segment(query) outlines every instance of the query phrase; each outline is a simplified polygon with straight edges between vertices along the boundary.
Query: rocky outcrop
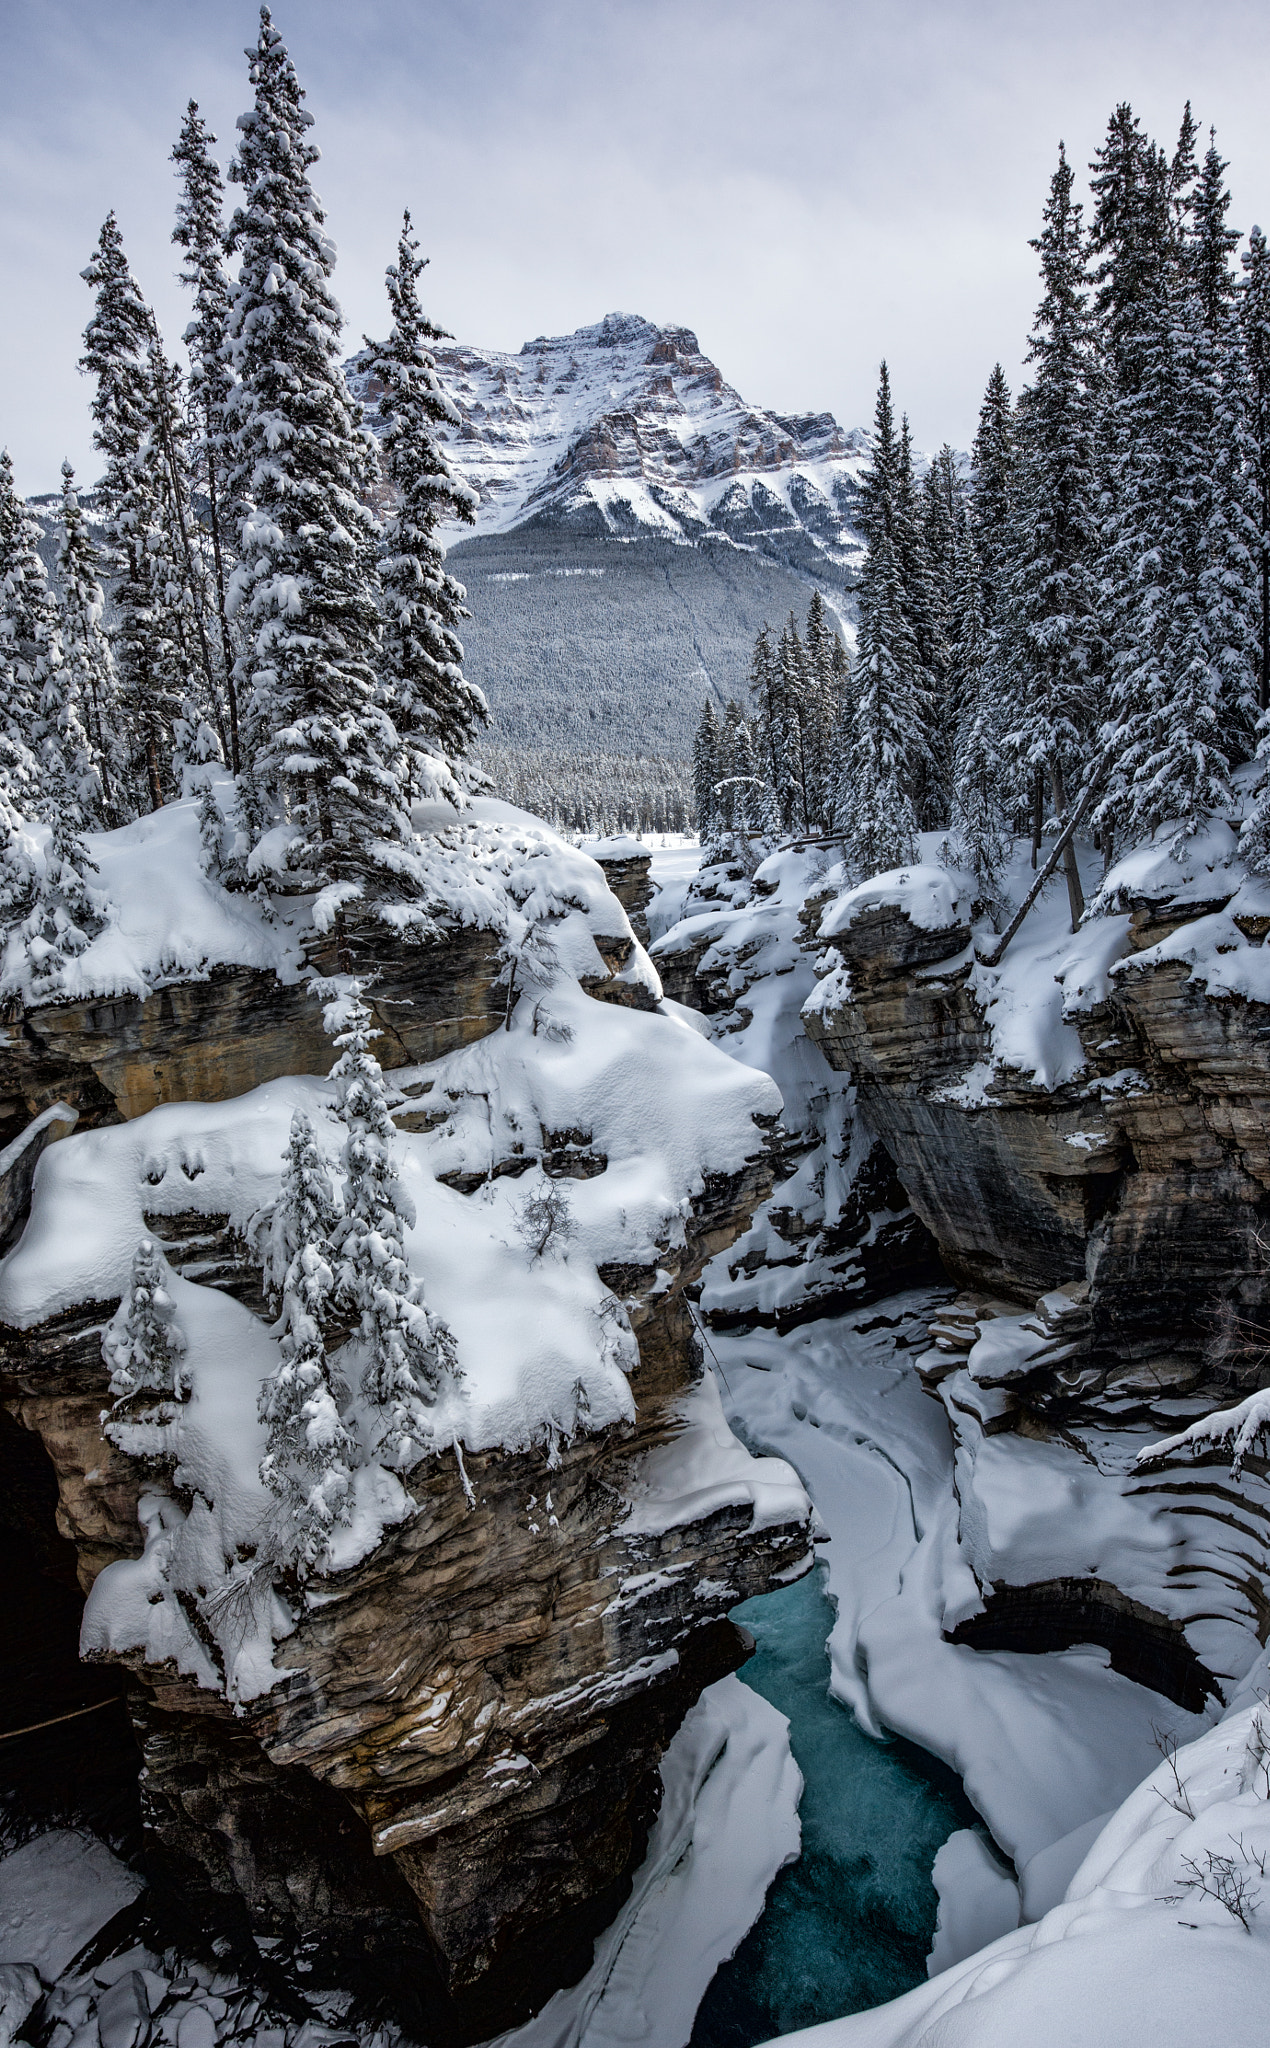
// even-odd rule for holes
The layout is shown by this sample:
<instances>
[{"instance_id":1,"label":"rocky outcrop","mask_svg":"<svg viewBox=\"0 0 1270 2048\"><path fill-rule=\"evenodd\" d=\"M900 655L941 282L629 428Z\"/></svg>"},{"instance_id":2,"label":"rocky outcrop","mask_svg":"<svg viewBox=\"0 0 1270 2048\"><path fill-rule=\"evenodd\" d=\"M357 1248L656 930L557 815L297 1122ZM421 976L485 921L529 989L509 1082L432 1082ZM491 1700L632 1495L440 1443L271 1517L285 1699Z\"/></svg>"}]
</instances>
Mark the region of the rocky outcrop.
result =
<instances>
[{"instance_id":1,"label":"rocky outcrop","mask_svg":"<svg viewBox=\"0 0 1270 2048\"><path fill-rule=\"evenodd\" d=\"M647 913L654 891L651 875L651 856L634 841L602 842L589 850L603 870L610 889L627 914L636 937L646 948L651 941Z\"/></svg>"},{"instance_id":2,"label":"rocky outcrop","mask_svg":"<svg viewBox=\"0 0 1270 2048\"><path fill-rule=\"evenodd\" d=\"M166 1101L228 1099L286 1073L325 1073L331 1064L330 1044L306 977L287 984L269 971L229 966L211 971L205 979L173 982L142 996L95 997L29 1009L14 1004L0 1024L0 1100L14 1133L59 1096L78 1111L84 1126L135 1117ZM310 970L320 975L369 965L376 979L371 997L380 1031L380 1063L388 1069L429 1061L494 1029L506 1008L506 990L496 986L500 970L499 938L490 931L459 927L438 945L420 951L372 926L348 932L338 953L334 940L314 937L306 951Z\"/></svg>"},{"instance_id":3,"label":"rocky outcrop","mask_svg":"<svg viewBox=\"0 0 1270 2048\"><path fill-rule=\"evenodd\" d=\"M868 1123L851 1080L807 1045L800 1009L814 982L806 938L828 898L818 888L826 855L803 847L778 853L751 874L736 860L715 862L693 880L687 915L654 943L653 955L666 995L712 1019L712 1035L736 1057L769 1067L785 1096L775 1192L701 1297L710 1326L725 1330L765 1326L782 1332L935 1277L939 1270L933 1241L911 1205L887 1150Z\"/></svg>"},{"instance_id":4,"label":"rocky outcrop","mask_svg":"<svg viewBox=\"0 0 1270 2048\"><path fill-rule=\"evenodd\" d=\"M923 930L896 905L866 909L834 940L849 978L849 998L808 1010L808 1031L835 1069L851 1071L866 1115L886 1145L915 1210L935 1238L946 1269L964 1287L1028 1304L1061 1287L1070 1297L1058 1371L1053 1353L1038 1354L1019 1375L1038 1399L1059 1401L1091 1393L1219 1395L1260 1370L1253 1358L1213 1357L1214 1319L1223 1303L1248 1319L1261 1316L1270 1282L1257 1242L1270 1202L1270 1057L1266 1049L1267 1008L1237 997L1213 997L1182 960L1126 959L1100 1000L1070 1006L1066 1019L1079 1035L1082 1071L1068 1085L1048 1088L996 1066L988 1020L970 984L975 960L967 925ZM1128 943L1139 955L1159 939L1163 922L1142 905L1130 928Z\"/></svg>"},{"instance_id":5,"label":"rocky outcrop","mask_svg":"<svg viewBox=\"0 0 1270 2048\"><path fill-rule=\"evenodd\" d=\"M478 2041L522 2019L590 1962L590 1941L620 1903L658 1805L660 1752L703 1687L744 1660L748 1640L727 1618L730 1607L807 1567L809 1537L798 1511L758 1527L750 1506L686 1507L628 1528L631 1501L654 1454L678 1438L702 1366L686 1292L771 1190L767 1136L756 1129L752 1159L739 1173L711 1174L652 1262L603 1269L638 1339L634 1421L530 1449L434 1460L411 1478L418 1510L356 1566L320 1583L313 1597L284 1587L296 1624L276 1651L282 1682L234 1711L219 1694L128 1654L129 1709L142 1762L142 1814L149 1867L192 1926L217 1929L249 1955L259 1941L305 1980L372 1989L421 2040ZM85 1123L115 1121L193 1092L223 1099L275 1074L326 1070L331 1051L305 987L235 970L123 1004L71 1004L10 1020L11 1096L29 1110L49 1089L76 1100ZM39 1441L56 1489L56 1528L43 1531L86 1590L108 1564L142 1551L138 1504L154 1473L104 1442L99 1421L108 1395L100 1335L116 1303L96 1300L0 1338L0 1404L28 1442ZM494 1029L519 991L499 984L493 935L467 932L433 949L385 949L374 994L388 1066L412 1065ZM199 1211L196 1179L189 1212L145 1217L176 1271L266 1314L257 1267L225 1216ZM605 971L583 982L599 998L644 1008L653 999L632 965L630 935L595 939ZM568 1179L605 1171L587 1130L544 1133L543 1167ZM426 1096L402 1104L402 1123L428 1115Z\"/></svg>"},{"instance_id":6,"label":"rocky outcrop","mask_svg":"<svg viewBox=\"0 0 1270 2048\"><path fill-rule=\"evenodd\" d=\"M833 1067L852 1076L861 1104L960 1293L931 1323L932 1346L916 1362L928 1389L944 1403L958 1452L959 1545L979 1584L979 1608L946 1617L951 1640L985 1650L1050 1651L1085 1642L1105 1647L1114 1668L1194 1711L1231 1689L1269 1629L1270 1501L1256 1457L1238 1487L1218 1454L1155 1470L1134 1463L1150 1441L1266 1382L1270 1264L1262 1248L1270 1216L1268 1004L1222 984L1222 957L1236 952L1240 932L1213 933L1213 903L1140 899L1083 939L1085 968L1014 990L1012 1000L1051 1006L1050 1027L1070 1035L1062 1082L1051 1086L1001 1060L968 925L954 917L918 923L900 901L870 900L831 933L836 955L807 1010L808 1031ZM1244 989L1257 986L1258 963L1240 959ZM1088 1519L1059 1505L1084 1501Z\"/></svg>"}]
</instances>

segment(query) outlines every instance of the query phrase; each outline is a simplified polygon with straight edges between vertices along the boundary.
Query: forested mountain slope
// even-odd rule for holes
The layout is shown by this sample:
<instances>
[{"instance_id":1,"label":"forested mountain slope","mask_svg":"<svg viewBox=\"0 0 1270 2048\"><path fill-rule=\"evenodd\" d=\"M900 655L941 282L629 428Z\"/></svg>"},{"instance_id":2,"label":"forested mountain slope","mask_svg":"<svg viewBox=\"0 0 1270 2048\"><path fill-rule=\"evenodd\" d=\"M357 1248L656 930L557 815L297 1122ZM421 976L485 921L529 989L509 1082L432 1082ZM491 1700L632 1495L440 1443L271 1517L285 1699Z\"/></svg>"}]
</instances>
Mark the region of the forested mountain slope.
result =
<instances>
[{"instance_id":1,"label":"forested mountain slope","mask_svg":"<svg viewBox=\"0 0 1270 2048\"><path fill-rule=\"evenodd\" d=\"M664 781L671 761L687 761L703 698L741 695L756 632L806 608L810 589L819 585L844 616L862 549L855 523L859 472L868 460L864 433L842 429L830 413L784 416L748 407L684 327L661 328L634 315L612 314L572 335L534 340L512 355L456 343L436 349L438 373L461 418L441 433L452 461L478 495L475 526L446 529L453 569L467 587L472 617L463 630L468 674L487 692L494 718L486 755L500 776L551 772L552 761L599 753L644 762ZM378 431L377 381L365 351L347 367L350 382Z\"/></svg>"}]
</instances>

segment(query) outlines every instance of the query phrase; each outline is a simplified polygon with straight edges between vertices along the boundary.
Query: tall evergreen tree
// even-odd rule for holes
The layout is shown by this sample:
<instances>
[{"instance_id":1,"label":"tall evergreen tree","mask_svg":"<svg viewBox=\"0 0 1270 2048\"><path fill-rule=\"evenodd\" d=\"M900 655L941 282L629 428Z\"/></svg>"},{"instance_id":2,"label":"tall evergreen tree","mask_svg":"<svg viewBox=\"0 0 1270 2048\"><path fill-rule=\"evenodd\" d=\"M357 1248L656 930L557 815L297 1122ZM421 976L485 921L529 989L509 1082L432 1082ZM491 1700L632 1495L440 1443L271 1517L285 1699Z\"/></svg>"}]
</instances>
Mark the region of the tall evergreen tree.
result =
<instances>
[{"instance_id":1,"label":"tall evergreen tree","mask_svg":"<svg viewBox=\"0 0 1270 2048\"><path fill-rule=\"evenodd\" d=\"M957 560L952 601L953 693L957 709L953 746L951 785L952 848L957 861L974 872L984 903L995 908L1012 841L1008 827L1009 787L1004 768L1000 713L983 616L982 588L977 557L968 520L963 516L958 533Z\"/></svg>"},{"instance_id":2,"label":"tall evergreen tree","mask_svg":"<svg viewBox=\"0 0 1270 2048\"><path fill-rule=\"evenodd\" d=\"M230 554L224 488L226 406L233 379L228 360L229 283L224 263L223 182L211 149L217 138L208 131L195 101L190 100L172 156L182 179L173 240L186 254L180 280L194 292L195 316L183 335L190 358L190 400L196 426L191 454L194 478L207 497L206 524L212 559L212 586L221 681L226 692L230 762L236 774L241 766L234 644L228 616L227 585Z\"/></svg>"},{"instance_id":3,"label":"tall evergreen tree","mask_svg":"<svg viewBox=\"0 0 1270 2048\"><path fill-rule=\"evenodd\" d=\"M381 385L378 407L384 426L381 446L386 474L397 495L380 537L379 573L385 622L381 667L389 711L405 749L404 778L411 794L437 794L435 756L464 757L489 714L483 694L463 675L463 648L456 629L466 613L464 587L447 571L436 527L445 520L474 521L477 494L454 474L438 438L439 425L459 422L458 410L441 385L430 344L445 337L419 307L418 282L425 264L406 212L395 265L388 266L387 283L393 323L387 343L371 350L369 368Z\"/></svg>"},{"instance_id":4,"label":"tall evergreen tree","mask_svg":"<svg viewBox=\"0 0 1270 2048\"><path fill-rule=\"evenodd\" d=\"M85 330L81 367L98 380L93 404L94 442L107 461L98 493L104 512L110 562L116 573L114 647L120 699L133 768L155 810L164 802L170 775L171 726L181 706L182 667L171 597L174 575L165 530L164 456L156 429L151 350L154 334L149 312L129 268L113 211L103 225L96 254L82 275L96 293L95 311Z\"/></svg>"},{"instance_id":5,"label":"tall evergreen tree","mask_svg":"<svg viewBox=\"0 0 1270 2048\"><path fill-rule=\"evenodd\" d=\"M93 766L99 779L103 823L120 823L113 791L124 756L117 724L116 687L113 660L103 625L105 602L96 547L76 493L73 468L64 461L61 505L62 535L57 559L63 664L67 699L86 729Z\"/></svg>"},{"instance_id":6,"label":"tall evergreen tree","mask_svg":"<svg viewBox=\"0 0 1270 2048\"><path fill-rule=\"evenodd\" d=\"M780 701L784 724L783 755L787 770L784 786L776 791L783 829L794 832L811 830L815 806L817 765L815 682L794 614L791 610L781 639L779 655L781 677Z\"/></svg>"},{"instance_id":7,"label":"tall evergreen tree","mask_svg":"<svg viewBox=\"0 0 1270 2048\"><path fill-rule=\"evenodd\" d=\"M1213 490L1220 399L1216 342L1204 325L1204 296L1197 281L1194 237L1173 229L1170 172L1158 150L1145 149L1140 160L1141 186L1135 217L1154 265L1124 236L1117 259L1140 282L1122 317L1112 437L1116 510L1110 552L1113 652L1112 708L1117 732L1116 768L1097 817L1103 830L1132 841L1173 820L1182 839L1231 802L1229 705L1239 694L1240 655L1222 585L1239 534Z\"/></svg>"},{"instance_id":8,"label":"tall evergreen tree","mask_svg":"<svg viewBox=\"0 0 1270 2048\"><path fill-rule=\"evenodd\" d=\"M1223 180L1227 167L1211 138L1189 202L1190 224L1185 243L1184 307L1192 327L1191 386L1186 395L1190 434L1196 445L1198 600L1206 653L1219 678L1222 697L1221 720L1232 759L1252 753L1258 708L1257 669L1258 607L1255 582L1260 526L1252 403L1233 256L1239 237L1226 223L1230 199Z\"/></svg>"},{"instance_id":9,"label":"tall evergreen tree","mask_svg":"<svg viewBox=\"0 0 1270 2048\"><path fill-rule=\"evenodd\" d=\"M1013 524L1016 464L1015 432L1011 394L999 363L991 373L981 408L971 460L973 486L972 507L973 539L979 566L981 599L985 631L990 636L996 632L998 599L1005 573Z\"/></svg>"},{"instance_id":10,"label":"tall evergreen tree","mask_svg":"<svg viewBox=\"0 0 1270 2048\"><path fill-rule=\"evenodd\" d=\"M756 754L778 809L779 793L787 787L791 773L788 758L788 723L785 706L783 669L779 650L773 645L770 627L765 622L756 639L748 679L750 713L755 735Z\"/></svg>"},{"instance_id":11,"label":"tall evergreen tree","mask_svg":"<svg viewBox=\"0 0 1270 2048\"><path fill-rule=\"evenodd\" d=\"M1242 259L1244 278L1239 303L1248 391L1249 478L1254 522L1253 546L1255 563L1256 647L1259 711L1270 709L1270 249L1259 225L1250 230L1249 246Z\"/></svg>"},{"instance_id":12,"label":"tall evergreen tree","mask_svg":"<svg viewBox=\"0 0 1270 2048\"><path fill-rule=\"evenodd\" d=\"M1031 245L1040 256L1044 292L1035 320L1027 358L1037 369L1020 414L1015 534L1006 592L1010 626L1006 654L1012 695L1010 746L1024 773L1039 789L1047 785L1060 821L1066 809L1068 780L1081 769L1096 720L1101 652L1099 617L1097 486L1092 422L1099 395L1088 320L1086 262L1080 205L1072 199L1073 173L1061 144L1039 236ZM1065 865L1073 928L1083 914L1083 895L1074 847L1068 846Z\"/></svg>"},{"instance_id":13,"label":"tall evergreen tree","mask_svg":"<svg viewBox=\"0 0 1270 2048\"><path fill-rule=\"evenodd\" d=\"M62 660L58 617L38 547L38 530L28 508L17 492L9 450L0 450L0 656L5 672L4 700L0 710L9 738L33 751L46 774L51 767L45 744L49 734L43 703L44 693Z\"/></svg>"},{"instance_id":14,"label":"tall evergreen tree","mask_svg":"<svg viewBox=\"0 0 1270 2048\"><path fill-rule=\"evenodd\" d=\"M228 245L241 259L229 320L231 360L238 379L228 397L229 493L239 514L238 563L229 600L245 640L239 670L244 762L256 830L265 828L269 807L287 810L300 829L292 860L324 879L359 883L376 861L380 844L408 837L396 730L380 702L376 671L380 624L374 569L374 522L358 495L366 473L366 455L339 364L341 316L330 286L334 252L309 175L319 153L307 136L312 123L290 58L265 6L249 66L255 105L239 120L240 144L230 174L244 195L230 222Z\"/></svg>"},{"instance_id":15,"label":"tall evergreen tree","mask_svg":"<svg viewBox=\"0 0 1270 2048\"><path fill-rule=\"evenodd\" d=\"M715 834L716 807L715 786L719 779L719 725L711 700L706 698L693 744L693 786L698 836L703 850L710 846Z\"/></svg>"},{"instance_id":16,"label":"tall evergreen tree","mask_svg":"<svg viewBox=\"0 0 1270 2048\"><path fill-rule=\"evenodd\" d=\"M928 707L921 657L908 608L902 553L909 536L901 533L906 516L903 445L895 430L888 369L882 364L869 469L862 481L862 519L868 550L858 591L859 631L853 681L855 697L850 741L839 763L836 808L844 829L848 858L859 873L867 876L915 858L917 822L912 793L927 780L929 763L926 729Z\"/></svg>"}]
</instances>

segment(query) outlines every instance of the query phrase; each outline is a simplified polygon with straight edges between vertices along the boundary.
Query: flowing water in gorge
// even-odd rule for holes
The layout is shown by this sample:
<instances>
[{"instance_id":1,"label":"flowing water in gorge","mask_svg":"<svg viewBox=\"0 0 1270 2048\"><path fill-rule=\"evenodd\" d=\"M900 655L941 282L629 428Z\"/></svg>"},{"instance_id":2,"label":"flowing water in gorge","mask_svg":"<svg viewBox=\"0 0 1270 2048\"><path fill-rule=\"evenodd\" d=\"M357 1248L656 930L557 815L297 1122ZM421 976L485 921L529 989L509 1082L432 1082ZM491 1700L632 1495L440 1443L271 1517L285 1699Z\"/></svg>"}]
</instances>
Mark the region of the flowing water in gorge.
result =
<instances>
[{"instance_id":1,"label":"flowing water in gorge","mask_svg":"<svg viewBox=\"0 0 1270 2048\"><path fill-rule=\"evenodd\" d=\"M763 1914L732 1959L717 1971L698 2013L690 2048L749 2048L773 2036L876 2005L923 1981L937 1911L931 1871L935 1853L949 1834L977 1819L956 1776L938 1761L901 1739L878 1743L864 1733L849 1710L830 1697L826 1640L834 1618L820 1567L796 1584L742 1604L733 1614L755 1636L758 1650L740 1676L789 1718L793 1751L806 1783L801 1803L802 1855L773 1882Z\"/></svg>"}]
</instances>

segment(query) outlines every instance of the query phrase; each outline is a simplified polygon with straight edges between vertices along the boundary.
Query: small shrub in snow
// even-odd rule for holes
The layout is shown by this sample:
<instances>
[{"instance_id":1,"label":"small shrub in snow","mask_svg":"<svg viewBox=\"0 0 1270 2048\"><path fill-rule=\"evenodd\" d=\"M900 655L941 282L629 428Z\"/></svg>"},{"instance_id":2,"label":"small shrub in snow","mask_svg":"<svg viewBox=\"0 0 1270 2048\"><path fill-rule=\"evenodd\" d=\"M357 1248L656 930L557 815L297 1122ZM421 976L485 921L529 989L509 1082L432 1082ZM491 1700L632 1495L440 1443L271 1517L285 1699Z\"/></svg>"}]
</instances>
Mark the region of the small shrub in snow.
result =
<instances>
[{"instance_id":1,"label":"small shrub in snow","mask_svg":"<svg viewBox=\"0 0 1270 2048\"><path fill-rule=\"evenodd\" d=\"M186 1346L169 1285L171 1275L164 1256L152 1239L142 1238L134 1255L128 1289L102 1339L102 1355L111 1372L110 1390L115 1402L110 1415L138 1419L138 1411L152 1409L160 1420L166 1403L184 1399L190 1388L182 1362Z\"/></svg>"},{"instance_id":2,"label":"small shrub in snow","mask_svg":"<svg viewBox=\"0 0 1270 2048\"><path fill-rule=\"evenodd\" d=\"M567 1191L561 1182L552 1179L543 1190L529 1195L518 1211L517 1229L533 1260L541 1259L549 1250L558 1255L562 1254L567 1243L576 1233L576 1225L572 1216Z\"/></svg>"},{"instance_id":3,"label":"small shrub in snow","mask_svg":"<svg viewBox=\"0 0 1270 2048\"><path fill-rule=\"evenodd\" d=\"M1219 1903L1248 1933L1252 1931L1252 1916L1259 1902L1259 1890L1254 1884L1252 1867L1244 1855L1234 1856L1205 1849L1200 1860L1188 1857L1182 1859L1183 1883Z\"/></svg>"}]
</instances>

